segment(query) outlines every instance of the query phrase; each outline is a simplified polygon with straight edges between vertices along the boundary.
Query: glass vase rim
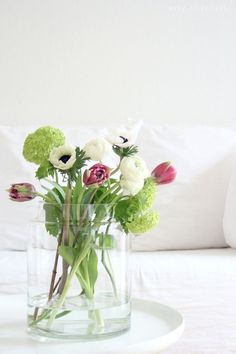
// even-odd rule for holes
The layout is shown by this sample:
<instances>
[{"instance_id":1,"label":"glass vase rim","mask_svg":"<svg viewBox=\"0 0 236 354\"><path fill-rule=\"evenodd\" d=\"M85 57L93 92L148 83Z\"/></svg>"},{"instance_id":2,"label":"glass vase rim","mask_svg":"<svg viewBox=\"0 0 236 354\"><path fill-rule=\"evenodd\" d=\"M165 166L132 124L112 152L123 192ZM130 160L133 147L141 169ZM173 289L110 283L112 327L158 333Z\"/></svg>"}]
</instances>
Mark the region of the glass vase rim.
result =
<instances>
[{"instance_id":1,"label":"glass vase rim","mask_svg":"<svg viewBox=\"0 0 236 354\"><path fill-rule=\"evenodd\" d=\"M107 206L113 205L117 205L118 203L118 201L109 203L62 203L60 204L56 202L55 203L43 201L37 201L37 204L40 205L59 205L57 206L62 205L60 206L67 205L71 205L69 206L78 205L89 205L93 206L104 205L102 206L109 205Z\"/></svg>"},{"instance_id":2,"label":"glass vase rim","mask_svg":"<svg viewBox=\"0 0 236 354\"><path fill-rule=\"evenodd\" d=\"M43 201L38 201L35 209L36 211L36 215L30 219L30 223L41 222L48 224L64 224L64 216L60 222L56 218L55 221L51 221L45 220L47 209L52 209L57 208L62 216L66 210L67 205L69 210L69 215L70 215L68 219L70 222L74 220L75 221L81 219L81 215L78 216L77 211L81 209L81 212L85 211L87 214L81 220L87 220L91 219L92 215L96 214L98 208L104 209L105 214L102 220L108 219L112 222L117 222L114 216L113 212L116 207L117 203L62 203L60 204L56 202L55 203L51 203Z\"/></svg>"}]
</instances>

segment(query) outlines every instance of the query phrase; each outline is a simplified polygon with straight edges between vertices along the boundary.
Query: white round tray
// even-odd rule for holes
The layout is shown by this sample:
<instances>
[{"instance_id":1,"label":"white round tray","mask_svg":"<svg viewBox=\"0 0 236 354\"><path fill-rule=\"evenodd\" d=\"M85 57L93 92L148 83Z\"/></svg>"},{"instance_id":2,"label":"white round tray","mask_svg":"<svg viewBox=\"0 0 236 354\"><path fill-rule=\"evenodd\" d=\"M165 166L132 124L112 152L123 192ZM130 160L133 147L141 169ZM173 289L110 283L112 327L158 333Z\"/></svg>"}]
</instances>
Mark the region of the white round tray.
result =
<instances>
[{"instance_id":1,"label":"white round tray","mask_svg":"<svg viewBox=\"0 0 236 354\"><path fill-rule=\"evenodd\" d=\"M155 354L166 349L179 339L184 329L184 322L182 316L174 309L158 303L141 300L132 300L132 312L131 329L124 334L114 338L91 342L78 342L49 340L45 342L37 342L30 338L26 332L26 310L25 305L26 301L25 296L19 295L11 295L7 296L0 296L0 352L5 354L9 353L13 354L43 354L47 353L52 354L140 354Z\"/></svg>"}]
</instances>

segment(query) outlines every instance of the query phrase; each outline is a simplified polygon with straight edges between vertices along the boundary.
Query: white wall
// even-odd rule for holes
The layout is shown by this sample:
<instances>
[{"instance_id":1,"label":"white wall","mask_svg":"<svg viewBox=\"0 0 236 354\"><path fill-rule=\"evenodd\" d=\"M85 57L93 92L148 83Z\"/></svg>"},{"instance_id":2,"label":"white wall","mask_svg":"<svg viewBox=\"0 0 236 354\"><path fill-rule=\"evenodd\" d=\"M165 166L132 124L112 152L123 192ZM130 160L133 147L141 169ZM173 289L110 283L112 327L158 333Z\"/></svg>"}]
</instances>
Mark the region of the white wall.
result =
<instances>
[{"instance_id":1,"label":"white wall","mask_svg":"<svg viewBox=\"0 0 236 354\"><path fill-rule=\"evenodd\" d=\"M236 0L0 0L0 124L40 124L61 122L66 123L118 120L124 121L126 117L141 118L149 122L221 125L233 125L236 118L235 90L236 74Z\"/></svg>"}]
</instances>

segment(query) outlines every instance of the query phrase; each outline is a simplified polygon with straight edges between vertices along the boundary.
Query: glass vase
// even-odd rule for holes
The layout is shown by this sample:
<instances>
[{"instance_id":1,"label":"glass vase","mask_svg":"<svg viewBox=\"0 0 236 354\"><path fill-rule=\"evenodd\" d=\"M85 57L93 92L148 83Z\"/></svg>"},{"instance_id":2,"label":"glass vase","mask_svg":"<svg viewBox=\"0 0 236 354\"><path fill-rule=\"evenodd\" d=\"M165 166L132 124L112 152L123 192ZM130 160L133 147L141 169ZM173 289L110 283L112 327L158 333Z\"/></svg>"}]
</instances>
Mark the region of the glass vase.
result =
<instances>
[{"instance_id":1,"label":"glass vase","mask_svg":"<svg viewBox=\"0 0 236 354\"><path fill-rule=\"evenodd\" d=\"M130 326L130 281L131 277L129 264L130 242L130 236L126 234L120 224L113 219L110 205L63 205L60 211L55 205L40 203L36 217L31 224L28 248L28 331L31 336L40 339L48 337L66 339L87 340L100 339L120 334L128 330Z\"/></svg>"}]
</instances>

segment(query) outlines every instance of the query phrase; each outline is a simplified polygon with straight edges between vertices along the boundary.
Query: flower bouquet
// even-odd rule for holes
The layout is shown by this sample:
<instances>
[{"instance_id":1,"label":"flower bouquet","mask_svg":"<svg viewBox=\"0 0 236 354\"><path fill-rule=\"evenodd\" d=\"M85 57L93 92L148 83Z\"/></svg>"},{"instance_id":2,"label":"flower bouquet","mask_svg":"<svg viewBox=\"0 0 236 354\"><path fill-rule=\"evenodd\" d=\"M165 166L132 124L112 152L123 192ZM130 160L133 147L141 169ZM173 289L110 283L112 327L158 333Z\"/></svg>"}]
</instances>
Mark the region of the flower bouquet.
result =
<instances>
[{"instance_id":1,"label":"flower bouquet","mask_svg":"<svg viewBox=\"0 0 236 354\"><path fill-rule=\"evenodd\" d=\"M144 160L138 156L138 148L134 143L136 134L131 130L123 128L115 130L104 136L91 140L82 148L68 145L61 130L47 126L38 129L26 137L23 148L23 155L27 161L37 164L36 176L45 192L37 191L34 186L28 183L20 183L12 184L9 193L10 199L20 202L29 201L36 197L40 198L38 215L32 224L29 250L28 331L34 336L64 338L89 339L100 338L120 333L128 329L130 325L130 275L129 262L130 234L139 235L156 226L159 219L158 213L152 209L157 185L172 182L177 172L168 161L157 166L150 175ZM117 157L117 165L112 167L103 163L104 159L113 152Z\"/></svg>"}]
</instances>

